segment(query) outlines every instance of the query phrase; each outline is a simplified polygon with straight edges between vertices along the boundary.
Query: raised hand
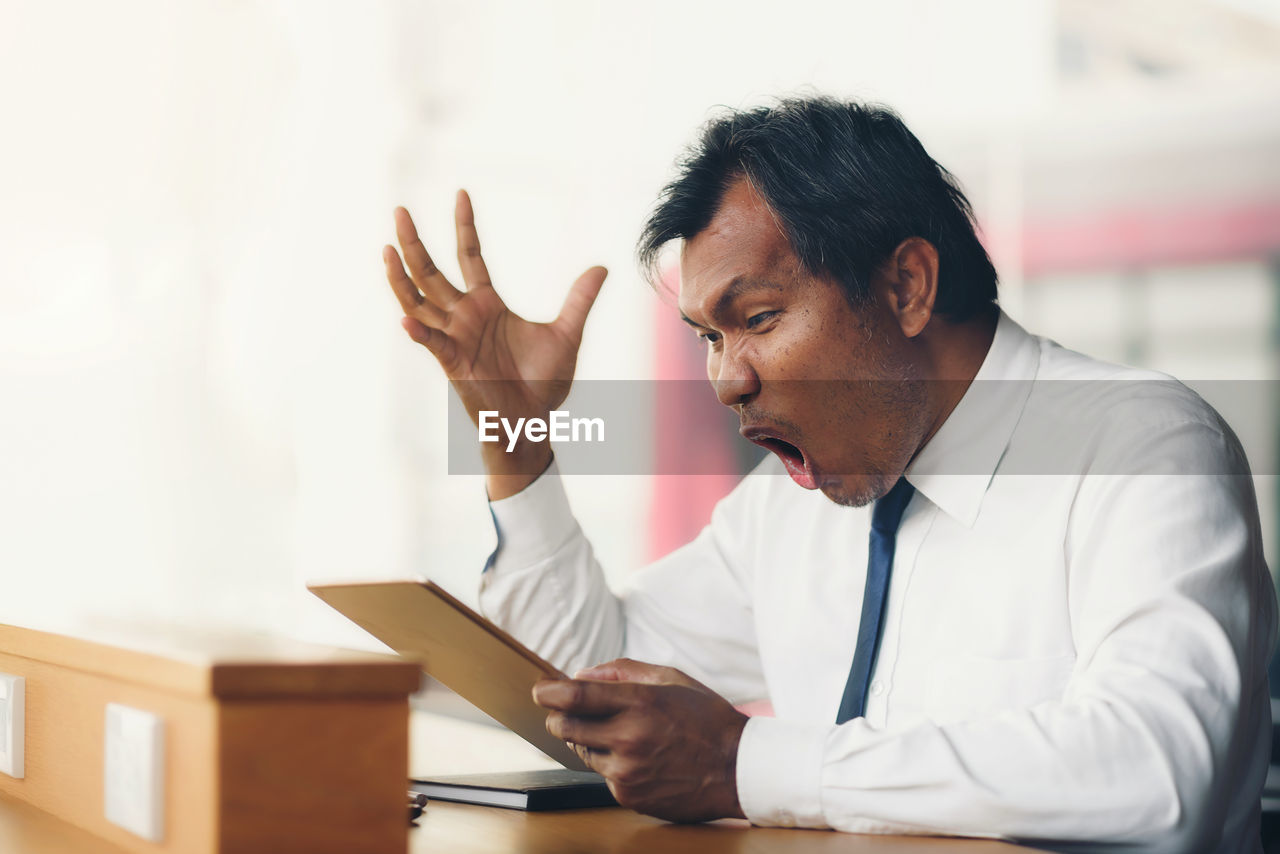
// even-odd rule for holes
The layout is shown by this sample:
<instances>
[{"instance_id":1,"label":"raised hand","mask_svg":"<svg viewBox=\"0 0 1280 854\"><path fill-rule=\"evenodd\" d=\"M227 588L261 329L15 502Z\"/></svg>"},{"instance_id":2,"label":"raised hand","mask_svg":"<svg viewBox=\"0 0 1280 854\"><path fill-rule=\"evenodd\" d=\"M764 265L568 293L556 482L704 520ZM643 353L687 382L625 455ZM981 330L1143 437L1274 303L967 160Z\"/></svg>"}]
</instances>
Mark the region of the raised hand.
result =
<instances>
[{"instance_id":1,"label":"raised hand","mask_svg":"<svg viewBox=\"0 0 1280 854\"><path fill-rule=\"evenodd\" d=\"M475 422L480 410L496 410L504 417L544 418L566 398L572 381L585 321L607 273L603 267L591 267L572 284L558 317L547 324L525 320L509 309L494 288L482 256L470 197L460 190L456 203L457 253L465 290L458 290L436 266L419 237L408 211L399 207L395 213L396 231L403 257L389 244L382 250L387 278L406 316L401 322L408 334L436 357ZM493 500L520 490L542 470L551 457L546 443L532 448L523 443L511 453L496 445L481 445Z\"/></svg>"}]
</instances>

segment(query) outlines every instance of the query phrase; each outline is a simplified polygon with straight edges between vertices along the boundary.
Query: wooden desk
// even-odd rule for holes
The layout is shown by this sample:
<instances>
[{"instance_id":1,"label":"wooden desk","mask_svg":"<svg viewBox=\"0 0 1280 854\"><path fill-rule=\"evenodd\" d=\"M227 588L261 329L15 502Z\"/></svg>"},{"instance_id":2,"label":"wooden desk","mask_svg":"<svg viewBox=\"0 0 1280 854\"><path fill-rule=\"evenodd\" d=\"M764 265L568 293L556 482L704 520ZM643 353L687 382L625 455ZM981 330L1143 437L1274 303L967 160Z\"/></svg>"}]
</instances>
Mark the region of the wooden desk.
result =
<instances>
[{"instance_id":1,"label":"wooden desk","mask_svg":"<svg viewBox=\"0 0 1280 854\"><path fill-rule=\"evenodd\" d=\"M915 837L877 837L817 831L752 828L739 820L692 826L672 825L617 808L543 813L527 813L503 809L434 802L409 836L411 854L595 854L718 854L722 852L808 854L1010 854L1034 850L992 841ZM124 854L124 850L27 804L0 796L0 850L8 854Z\"/></svg>"},{"instance_id":2,"label":"wooden desk","mask_svg":"<svg viewBox=\"0 0 1280 854\"><path fill-rule=\"evenodd\" d=\"M752 827L743 821L729 820L702 825L674 825L619 808L534 813L433 801L410 835L410 853L447 852L451 854L497 854L502 851L529 854L714 854L721 852L811 854L1010 854L1035 850L997 841L928 837L887 837L819 831Z\"/></svg>"},{"instance_id":3,"label":"wooden desk","mask_svg":"<svg viewBox=\"0 0 1280 854\"><path fill-rule=\"evenodd\" d=\"M725 821L706 825L684 826L674 825L618 808L534 813L433 801L409 836L410 854L508 854L647 854L651 852L703 854L722 852L809 854L1009 854L1033 849L993 841L927 837L886 837L815 831L751 827L744 821ZM557 766L511 732L497 728L421 711L413 713L411 724L411 767L415 776L492 772ZM441 696L426 704L444 709Z\"/></svg>"},{"instance_id":4,"label":"wooden desk","mask_svg":"<svg viewBox=\"0 0 1280 854\"><path fill-rule=\"evenodd\" d=\"M211 741L213 733L182 728L184 706L230 697L270 711L275 701L252 693L264 689L310 695L353 679L364 694L390 691L363 669L339 665L322 680L310 668L251 660L213 666L176 663L78 645L68 648L81 668L95 662L99 673L119 672L121 685L83 671L52 672L55 665L0 653L0 664L25 670L31 689L28 779L0 785L0 853L7 854L123 854L130 852L330 851L405 854L404 760L407 737L405 690L418 679L415 667L393 662L372 667L402 695L379 700L396 707L395 719L352 729L297 726L300 735L314 730L320 746L356 744L356 736L371 730L387 734L392 767L385 788L364 778L348 752L336 758L344 785L325 785L297 750L282 751L291 734L278 727L251 727L244 740L251 753L271 746L271 759L251 764L256 775L285 785L259 786L262 821L274 833L272 844L244 844L228 836L216 813L192 815L192 793L211 793L229 772L218 751L194 752L171 770L168 805L188 810L163 846L142 842L116 829L102 827L101 744L74 735L101 724L101 702L107 692L126 691L152 707L170 709L172 756L180 756L188 743ZM818 831L754 828L739 820L692 826L673 825L619 808L532 813L435 801L407 836L411 854L614 854L751 852L901 854L1010 854L1031 849L985 840L865 836ZM414 766L432 774L505 769L484 763L550 763L512 733L492 727L418 713L413 726ZM369 800L389 826L361 819L345 843L331 831L334 803ZM340 711L350 704L331 696L322 703L298 707ZM137 684L140 677L158 669L167 669L154 685ZM52 649L70 641L37 637ZM60 706L50 701L55 696L71 699ZM187 691L169 698L175 684Z\"/></svg>"}]
</instances>

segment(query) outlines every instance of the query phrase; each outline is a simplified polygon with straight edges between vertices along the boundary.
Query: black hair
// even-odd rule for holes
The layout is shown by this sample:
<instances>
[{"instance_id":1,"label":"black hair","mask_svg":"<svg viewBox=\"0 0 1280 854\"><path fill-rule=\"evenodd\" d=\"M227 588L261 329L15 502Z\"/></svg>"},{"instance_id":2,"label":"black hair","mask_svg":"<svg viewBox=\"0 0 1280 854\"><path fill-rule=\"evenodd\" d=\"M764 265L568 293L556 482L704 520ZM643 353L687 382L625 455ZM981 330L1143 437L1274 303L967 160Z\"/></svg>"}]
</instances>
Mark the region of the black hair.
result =
<instances>
[{"instance_id":1,"label":"black hair","mask_svg":"<svg viewBox=\"0 0 1280 854\"><path fill-rule=\"evenodd\" d=\"M930 156L894 111L885 107L814 97L782 100L774 106L733 112L710 121L679 163L678 176L663 189L638 242L638 259L653 274L661 248L673 239L690 239L707 227L718 210L728 187L744 177L773 211L804 268L813 275L828 275L841 285L852 306L865 305L870 298L870 275L905 238L919 237L931 242L940 256L935 312L963 321L990 307L996 300L997 274L976 233L972 210L956 179Z\"/></svg>"}]
</instances>

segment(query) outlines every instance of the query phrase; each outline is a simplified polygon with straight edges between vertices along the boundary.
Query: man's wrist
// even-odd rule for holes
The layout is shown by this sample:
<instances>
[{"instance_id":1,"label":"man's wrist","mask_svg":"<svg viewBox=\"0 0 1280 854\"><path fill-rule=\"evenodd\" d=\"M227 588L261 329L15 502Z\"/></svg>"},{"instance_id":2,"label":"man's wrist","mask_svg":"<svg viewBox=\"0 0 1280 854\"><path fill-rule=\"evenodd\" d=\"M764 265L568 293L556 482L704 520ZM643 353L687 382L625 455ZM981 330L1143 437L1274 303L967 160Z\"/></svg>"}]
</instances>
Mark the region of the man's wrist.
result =
<instances>
[{"instance_id":1,"label":"man's wrist","mask_svg":"<svg viewBox=\"0 0 1280 854\"><path fill-rule=\"evenodd\" d=\"M493 560L493 566L506 570L531 567L550 559L574 539L581 536L581 530L574 518L554 458L546 472L523 490L503 499L490 501L489 508L494 519L499 546Z\"/></svg>"},{"instance_id":2,"label":"man's wrist","mask_svg":"<svg viewBox=\"0 0 1280 854\"><path fill-rule=\"evenodd\" d=\"M509 453L501 449L482 448L482 459L486 472L486 487L489 501L499 501L521 492L540 477L550 467L553 457L549 445L523 442Z\"/></svg>"},{"instance_id":3,"label":"man's wrist","mask_svg":"<svg viewBox=\"0 0 1280 854\"><path fill-rule=\"evenodd\" d=\"M742 734L749 719L745 714L737 713L738 717L734 725L729 728L726 749L727 761L725 775L729 796L724 813L724 817L745 819L747 815L743 811L738 793L737 774L737 760Z\"/></svg>"}]
</instances>

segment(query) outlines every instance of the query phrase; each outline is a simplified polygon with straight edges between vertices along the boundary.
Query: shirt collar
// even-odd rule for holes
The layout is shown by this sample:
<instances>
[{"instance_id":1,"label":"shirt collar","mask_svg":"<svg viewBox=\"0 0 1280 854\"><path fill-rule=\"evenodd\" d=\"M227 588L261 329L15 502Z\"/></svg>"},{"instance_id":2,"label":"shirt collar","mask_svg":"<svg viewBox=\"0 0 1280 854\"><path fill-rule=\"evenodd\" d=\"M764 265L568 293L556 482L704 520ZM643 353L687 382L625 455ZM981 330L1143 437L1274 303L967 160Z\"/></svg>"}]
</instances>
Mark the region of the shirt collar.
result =
<instances>
[{"instance_id":1,"label":"shirt collar","mask_svg":"<svg viewBox=\"0 0 1280 854\"><path fill-rule=\"evenodd\" d=\"M1035 339L1001 310L992 344L977 374L962 398L943 424L907 468L905 476L916 489L943 511L969 528L975 522L987 489L1021 416L1039 366L1039 347Z\"/></svg>"}]
</instances>

